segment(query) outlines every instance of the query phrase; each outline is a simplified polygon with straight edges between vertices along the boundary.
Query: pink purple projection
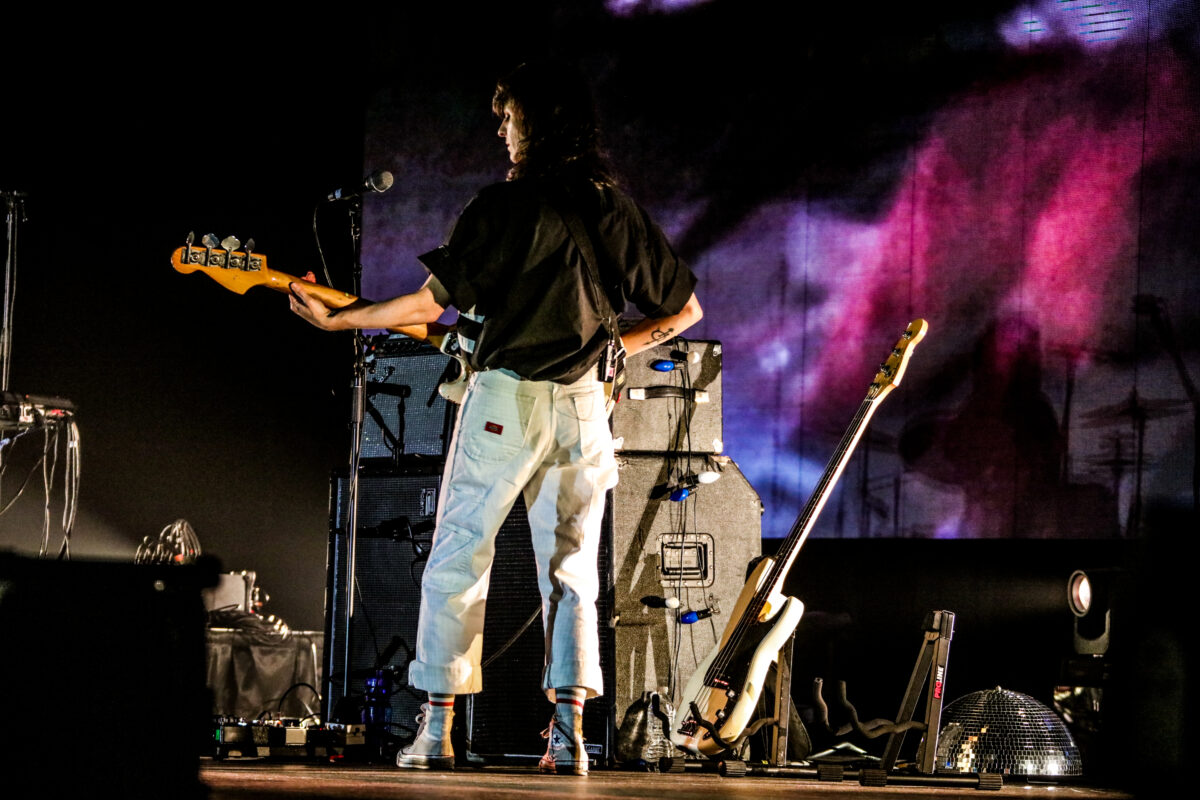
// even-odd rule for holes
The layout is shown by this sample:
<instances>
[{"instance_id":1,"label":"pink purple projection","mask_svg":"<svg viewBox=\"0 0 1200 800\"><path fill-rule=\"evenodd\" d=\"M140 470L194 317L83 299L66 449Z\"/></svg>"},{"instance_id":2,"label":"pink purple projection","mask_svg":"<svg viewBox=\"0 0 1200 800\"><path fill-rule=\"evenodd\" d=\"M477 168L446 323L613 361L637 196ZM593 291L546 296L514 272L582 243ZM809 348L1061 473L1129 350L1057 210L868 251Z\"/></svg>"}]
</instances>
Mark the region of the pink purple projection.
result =
<instances>
[{"instance_id":1,"label":"pink purple projection","mask_svg":"<svg viewBox=\"0 0 1200 800\"><path fill-rule=\"evenodd\" d=\"M1139 535L1150 506L1191 507L1195 499L1195 385L1200 373L1197 330L1200 289L1195 215L1200 206L1200 77L1196 65L1195 21L1179 3L1025 3L994 22L1008 61L942 100L910 142L885 196L870 215L846 213L839 191L817 193L802 177L785 191L764 192L750 210L689 258L699 275L707 315L695 337L724 342L725 445L765 502L764 535L786 534L863 396L872 375L910 319L924 316L931 325L901 388L884 402L815 531L817 536L1004 537L1110 537ZM368 209L366 293L395 294L421 279L413 256L440 243L455 214L477 187L501 177L500 149L438 168L450 141L413 144L404 115L382 110L367 142L367 158L398 164L397 183L406 190ZM712 197L655 197L649 208L676 242L685 239ZM609 3L615 15L647 4ZM640 10L669 14L674 4L659 3ZM406 140L402 158L388 147Z\"/></svg>"},{"instance_id":2,"label":"pink purple projection","mask_svg":"<svg viewBox=\"0 0 1200 800\"><path fill-rule=\"evenodd\" d=\"M802 373L788 373L789 393L799 398L810 429L828 429L862 392L861 371L846 366L871 355L911 316L925 316L931 323L930 343L917 356L907 397L909 422L899 431L901 462L888 467L921 494L926 513L911 521L908 535L981 536L1110 535L1125 526L1135 489L1076 474L1064 462L1067 456L1118 440L1085 441L1103 431L1082 431L1068 454L1061 416L1071 410L1022 373L1031 369L1073 372L1076 412L1119 402L1112 389L1134 390L1134 373L1113 376L1103 363L1134 349L1133 298L1143 280L1161 268L1145 263L1138 230L1146 215L1164 214L1138 185L1146 165L1186 158L1198 145L1194 79L1179 62L1164 58L1153 64L1145 80L1147 125L1142 124L1142 97L1133 92L1129 104L1102 117L1095 109L1089 79L1119 70L1099 58L965 98L938 114L880 223L854 226L820 218L820 209L806 209L805 230L818 236L815 254L800 252L807 274L838 274L820 312L799 318L806 342L820 342ZM954 359L972 344L970 337L991 337L978 369L988 377L986 392L978 372L967 399L932 415L941 425L927 421L931 387L918 385L934 373L948 378ZM1157 376L1148 363L1141 388L1166 397L1183 397L1173 375ZM1191 316L1196 306L1174 305L1174 311ZM1117 414L1109 432L1123 434ZM940 407L950 396L932 398ZM1132 476L1138 464L1123 465Z\"/></svg>"}]
</instances>

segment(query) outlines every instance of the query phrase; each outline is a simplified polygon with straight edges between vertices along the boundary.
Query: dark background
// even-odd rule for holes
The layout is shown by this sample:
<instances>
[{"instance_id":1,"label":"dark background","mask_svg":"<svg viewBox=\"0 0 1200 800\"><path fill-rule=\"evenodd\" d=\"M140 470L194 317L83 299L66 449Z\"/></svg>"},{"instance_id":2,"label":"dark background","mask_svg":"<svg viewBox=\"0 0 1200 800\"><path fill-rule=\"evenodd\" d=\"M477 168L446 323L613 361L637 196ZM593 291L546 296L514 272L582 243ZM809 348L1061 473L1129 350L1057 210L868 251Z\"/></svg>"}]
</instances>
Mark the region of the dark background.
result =
<instances>
[{"instance_id":1,"label":"dark background","mask_svg":"<svg viewBox=\"0 0 1200 800\"><path fill-rule=\"evenodd\" d=\"M1110 47L1052 31L1039 47L1007 46L997 31L1020 4L994 1L966 4L804 4L712 2L675 13L608 14L600 3L465 5L366 12L353 6L291 15L216 5L193 17L18 10L4 28L6 75L0 95L0 189L28 192L21 232L9 390L70 398L79 408L83 481L72 554L124 560L171 521L185 518L229 570L255 570L275 612L296 629L322 628L330 476L347 458L351 339L318 333L288 313L285 297L260 289L238 297L203 277L177 275L167 261L189 231L253 238L276 270L320 273L323 252L336 285L352 280L345 215L320 199L381 166L397 174L396 188L368 201L363 293L376 296L412 288L412 255L441 243L455 214L481 184L502 179L505 165L488 104L495 78L531 55L573 58L593 77L614 160L628 190L649 208L698 271L707 317L694 335L726 342L726 445L764 499L768 536L785 534L880 358L912 316L930 315L934 330L904 386L880 413L870 469L857 457L815 536L824 537L808 565L801 555L791 589L817 611L856 615L911 645L879 681L901 691L924 609L960 606L967 691L1012 677L1013 688L1045 697L1069 648L1071 619L1056 599L1070 566L1127 561L1116 540L1147 547L1138 580L1150 584L1173 569L1193 532L1194 426L1164 339L1130 310L1136 291L1166 298L1185 366L1196 364L1197 231L1196 22L1186 3L1133 4L1154 12L1130 40ZM935 431L959 414L1008 344L1041 367L1032 409L1007 403L1014 376L1005 372L981 418L1006 421L976 454L1002 453L1000 467L1028 477L1020 457L1045 429L1020 422L1049 407L1052 438L1065 428L1063 351L1076 361L1082 412L1113 410L1133 390L1174 403L1157 439L1141 515L1131 515L1131 435L1123 428L1114 454L1103 419L1085 432L1079 461L1119 463L1065 478L1061 512L1035 536L1062 541L1006 542L1026 534L1013 521L1041 502L1037 483L1003 482L1011 495L983 529L965 523L981 473L920 461ZM43 536L37 477L0 523L0 546L36 554ZM1039 228L1104 233L1091 248L1068 243L1027 270L1011 247L1038 241ZM1029 97L1046 98L1042 114L1016 113L1019 150L954 148L1000 135L995 109L1028 108ZM38 449L21 441L0 486L8 503ZM896 230L934 229L928 251L971 256L921 259ZM1096 180L1057 194L1051 173L1068 183L1081 151ZM796 219L813 228L813 251L795 255ZM800 341L783 376L767 355ZM1009 288L1021 285L1019 314L999 314ZM906 192L924 197L922 211L895 211ZM904 501L888 502L892 473L903 477ZM1070 204L1099 210L1083 221L1061 213ZM1075 148L1048 160L1037 149L1056 143ZM972 550L939 537L993 539ZM1021 580L1036 580L1038 601L1030 606ZM893 249L867 269L850 261ZM967 163L979 168L962 179L944 174ZM928 155L936 140L956 157ZM1163 611L1172 643L1178 617ZM1013 338L988 339L998 322ZM1093 314L1071 328L1080 307Z\"/></svg>"}]
</instances>

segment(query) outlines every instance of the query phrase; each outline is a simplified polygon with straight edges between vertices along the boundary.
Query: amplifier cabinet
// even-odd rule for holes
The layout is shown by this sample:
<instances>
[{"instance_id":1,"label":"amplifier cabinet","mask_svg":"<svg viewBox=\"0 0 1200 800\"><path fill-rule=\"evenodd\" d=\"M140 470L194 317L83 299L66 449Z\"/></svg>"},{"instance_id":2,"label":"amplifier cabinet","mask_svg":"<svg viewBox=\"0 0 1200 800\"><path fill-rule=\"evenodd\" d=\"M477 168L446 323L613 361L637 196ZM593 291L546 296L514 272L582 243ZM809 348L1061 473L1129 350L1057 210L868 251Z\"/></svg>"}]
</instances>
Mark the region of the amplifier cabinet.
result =
<instances>
[{"instance_id":1,"label":"amplifier cabinet","mask_svg":"<svg viewBox=\"0 0 1200 800\"><path fill-rule=\"evenodd\" d=\"M344 476L335 477L332 488L326 607L325 693L327 718L337 721L356 721L368 681L380 667L393 667L398 680L388 708L393 731L403 740L415 733L414 719L427 695L407 685L407 665L415 655L421 579L432 536L432 526L441 487L440 462L421 467L371 468L360 473L359 488L355 612L347 628L345 617L347 559L344 526L349 507L349 486ZM547 744L541 736L555 710L540 688L544 657L544 634L530 530L524 500L519 498L497 534L485 622L482 657L485 665L482 693L466 697L455 726L461 726L469 758L518 763L541 757ZM584 731L590 754L601 764L611 760L612 723L611 703L600 697L585 708ZM613 641L612 629L603 625L599 633L605 682L611 685ZM608 537L603 539L599 559L602 581L610 562ZM602 621L610 618L608 595L603 593L598 611ZM349 630L349 693L343 690Z\"/></svg>"},{"instance_id":2,"label":"amplifier cabinet","mask_svg":"<svg viewBox=\"0 0 1200 800\"><path fill-rule=\"evenodd\" d=\"M619 454L620 480L612 495L612 585L616 673L612 689L616 724L619 728L628 709L647 691L657 691L677 709L682 691L699 663L718 644L745 582L748 563L761 554L762 503L735 463L729 458L683 454L674 456ZM670 490L689 474L701 470L701 466L720 475L716 481L695 488L685 500L671 501ZM699 619L688 624L688 612L696 612Z\"/></svg>"},{"instance_id":3,"label":"amplifier cabinet","mask_svg":"<svg viewBox=\"0 0 1200 800\"><path fill-rule=\"evenodd\" d=\"M415 652L421 578L432 537L432 529L441 483L441 461L432 461L427 464L393 469L374 468L361 471L358 488L354 615L346 624L348 559L345 526L349 508L349 483L344 474L332 478L325 609L324 692L326 719L338 722L360 722L361 708L367 694L367 682L380 669L391 668L395 679L387 710L392 732L402 739L412 738L425 695L407 687L407 667Z\"/></svg>"},{"instance_id":4,"label":"amplifier cabinet","mask_svg":"<svg viewBox=\"0 0 1200 800\"><path fill-rule=\"evenodd\" d=\"M720 454L724 450L722 412L722 345L716 341L689 340L677 339L652 347L627 359L625 370L626 382L612 415L612 429L618 452L691 452Z\"/></svg>"},{"instance_id":5,"label":"amplifier cabinet","mask_svg":"<svg viewBox=\"0 0 1200 800\"><path fill-rule=\"evenodd\" d=\"M761 554L761 502L732 459L704 454L624 454L618 454L619 480L606 505L598 563L601 591L598 602L599 634L605 693L585 705L584 733L592 759L602 765L626 759L616 749L616 732L627 710L647 691L658 691L674 705L697 665L719 641L744 582L749 561ZM365 681L381 666L396 666L400 684L391 698L391 718L408 736L425 694L406 686L406 666L414 651L421 582L441 481L440 472L374 468L363 473L359 484L356 612L349 625L351 695L362 696ZM545 750L544 731L554 711L540 687L544 658L544 635L530 531L524 501L519 499L498 533L490 581L483 642L483 691L468 698L455 724L462 725L468 757L494 763L520 763L541 757ZM344 617L346 566L345 537L340 529L349 506L345 478L335 479L332 500L325 666L328 718L342 692L347 628ZM671 489L702 470L719 474L716 481L694 487L686 500L671 501ZM697 612L698 621L687 623L686 612ZM677 599L680 607L671 609L667 599Z\"/></svg>"},{"instance_id":6,"label":"amplifier cabinet","mask_svg":"<svg viewBox=\"0 0 1200 800\"><path fill-rule=\"evenodd\" d=\"M604 694L585 705L584 731L591 756L603 763L631 760L637 755L618 751L615 733L629 708L647 691L667 690L663 696L675 705L699 661L717 644L745 581L748 562L761 554L761 500L730 458L688 454L662 455L622 454L618 456L619 484L610 494L604 517L598 567L602 589L598 604ZM546 746L540 735L553 711L540 688L545 645L534 561L524 504L519 500L497 537L484 634L484 690L469 703L470 751L489 759L539 758ZM701 465L721 475L679 502L669 500L671 486ZM688 610L708 615L690 624L681 621ZM678 610L657 602L679 598Z\"/></svg>"},{"instance_id":7,"label":"amplifier cabinet","mask_svg":"<svg viewBox=\"0 0 1200 800\"><path fill-rule=\"evenodd\" d=\"M368 462L398 461L407 456L430 456L443 457L446 453L457 407L438 394L438 385L457 374L457 362L430 345L399 334L373 336L366 347L365 406L360 457Z\"/></svg>"},{"instance_id":8,"label":"amplifier cabinet","mask_svg":"<svg viewBox=\"0 0 1200 800\"><path fill-rule=\"evenodd\" d=\"M468 698L467 736L469 753L494 763L534 761L546 752L546 741L540 733L547 728L555 709L541 689L545 641L535 563L526 508L523 499L519 499L498 533L488 596L483 643L483 691ZM611 697L597 697L584 705L584 735L591 760L604 766L613 759ZM607 687L613 680L613 630L603 623L612 616L609 596L602 591L598 601L599 635L602 674ZM611 539L606 535L601 541L598 559L602 589L606 584Z\"/></svg>"},{"instance_id":9,"label":"amplifier cabinet","mask_svg":"<svg viewBox=\"0 0 1200 800\"><path fill-rule=\"evenodd\" d=\"M722 345L716 341L674 339L629 358L625 366L626 383L612 414L612 430L619 452L691 452L719 454L724 451L722 409ZM367 346L366 404L361 457L369 463L395 462L412 455L441 457L446 454L458 407L439 396L438 385L457 374L457 362L431 346L397 334L375 336ZM667 371L655 370L655 365L672 367Z\"/></svg>"}]
</instances>

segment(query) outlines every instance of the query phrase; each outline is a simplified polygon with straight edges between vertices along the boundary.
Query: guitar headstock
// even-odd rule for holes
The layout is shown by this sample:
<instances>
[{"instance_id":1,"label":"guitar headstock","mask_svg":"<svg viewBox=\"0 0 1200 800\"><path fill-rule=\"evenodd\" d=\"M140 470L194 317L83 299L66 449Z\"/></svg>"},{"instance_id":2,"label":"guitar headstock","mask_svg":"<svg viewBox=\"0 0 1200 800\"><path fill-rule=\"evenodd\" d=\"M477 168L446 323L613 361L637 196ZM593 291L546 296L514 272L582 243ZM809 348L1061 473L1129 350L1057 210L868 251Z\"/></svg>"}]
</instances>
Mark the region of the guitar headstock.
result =
<instances>
[{"instance_id":1,"label":"guitar headstock","mask_svg":"<svg viewBox=\"0 0 1200 800\"><path fill-rule=\"evenodd\" d=\"M868 399L880 399L900 383L914 348L927 335L928 323L923 319L916 319L909 324L884 363L880 367L871 384L868 394Z\"/></svg>"},{"instance_id":2,"label":"guitar headstock","mask_svg":"<svg viewBox=\"0 0 1200 800\"><path fill-rule=\"evenodd\" d=\"M266 256L253 252L253 239L248 240L242 250L242 243L235 237L227 237L222 241L210 233L203 236L199 245L194 243L194 233L189 233L184 246L176 249L172 255L172 266L180 273L203 272L226 288L242 295L251 287L269 282Z\"/></svg>"}]
</instances>

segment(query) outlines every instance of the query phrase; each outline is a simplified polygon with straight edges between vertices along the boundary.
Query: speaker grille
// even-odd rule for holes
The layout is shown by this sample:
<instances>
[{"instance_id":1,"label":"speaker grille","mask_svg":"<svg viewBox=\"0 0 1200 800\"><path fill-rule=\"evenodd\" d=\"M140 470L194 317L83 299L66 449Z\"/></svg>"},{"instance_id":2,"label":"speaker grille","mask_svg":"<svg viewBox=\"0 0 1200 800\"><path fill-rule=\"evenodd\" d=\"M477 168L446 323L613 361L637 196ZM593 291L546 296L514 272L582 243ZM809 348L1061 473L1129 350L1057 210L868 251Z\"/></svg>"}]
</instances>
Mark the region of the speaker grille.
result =
<instances>
[{"instance_id":1,"label":"speaker grille","mask_svg":"<svg viewBox=\"0 0 1200 800\"><path fill-rule=\"evenodd\" d=\"M398 334L373 337L367 348L368 368L365 378L366 411L363 426L361 457L368 461L397 461L406 456L443 456L446 451L455 407L438 394L438 386L446 377L446 370L454 365L451 358L429 345Z\"/></svg>"},{"instance_id":2,"label":"speaker grille","mask_svg":"<svg viewBox=\"0 0 1200 800\"><path fill-rule=\"evenodd\" d=\"M470 699L468 740L471 752L485 757L538 758L545 752L546 742L539 734L547 727L554 709L540 688L545 656L541 607L531 535L524 500L519 498L498 534L490 584L484 634L484 690ZM608 695L612 690L613 631L606 623L611 615L611 605L604 587L608 586L610 537L604 535L599 556L601 593L597 606L600 629L601 666ZM603 763L609 759L611 704L605 697L587 702L584 715L584 734L590 752ZM507 646L498 658L496 653ZM524 627L535 614L533 622Z\"/></svg>"},{"instance_id":3,"label":"speaker grille","mask_svg":"<svg viewBox=\"0 0 1200 800\"><path fill-rule=\"evenodd\" d=\"M544 657L544 637L530 528L523 499L519 499L498 532L485 622L483 659L485 663L513 639L501 655L484 668L484 691L471 697L466 720L468 747L472 753L493 760L538 759L546 749L540 733L546 728L554 709L540 689ZM404 668L414 653L420 602L420 582L431 535L427 533L397 540L387 534L404 528L396 522L405 516L414 524L432 517L442 477L431 472L371 469L360 476L358 514L357 592L349 640L351 698L362 698L366 678L379 665L379 657L398 636L400 643L389 663ZM326 715L331 719L342 695L346 641L345 594L347 559L343 528L349 507L348 482L341 476L333 484L326 642ZM602 592L599 603L601 663L607 693L613 692L613 631L606 623L611 616L611 593L603 590L609 585L610 535L604 534L599 555ZM585 707L584 732L590 751L603 762L610 760L611 701L600 697ZM392 730L404 739L411 735L425 694L405 685L406 671L401 670L401 684L390 699Z\"/></svg>"},{"instance_id":4,"label":"speaker grille","mask_svg":"<svg viewBox=\"0 0 1200 800\"><path fill-rule=\"evenodd\" d=\"M415 654L416 631L420 599L420 583L431 537L431 530L409 535L401 521L406 517L411 527L432 521L442 477L431 471L363 472L359 484L355 611L349 626L349 694L345 692L346 656L346 575L348 570L345 526L349 508L349 485L344 476L334 479L326 609L325 693L327 718L334 719L336 706L343 697L362 698L366 679L377 667L398 666L399 684L390 700L392 731L404 739L415 733L415 719L425 695L407 687L407 664ZM392 657L381 661L390 649Z\"/></svg>"}]
</instances>

